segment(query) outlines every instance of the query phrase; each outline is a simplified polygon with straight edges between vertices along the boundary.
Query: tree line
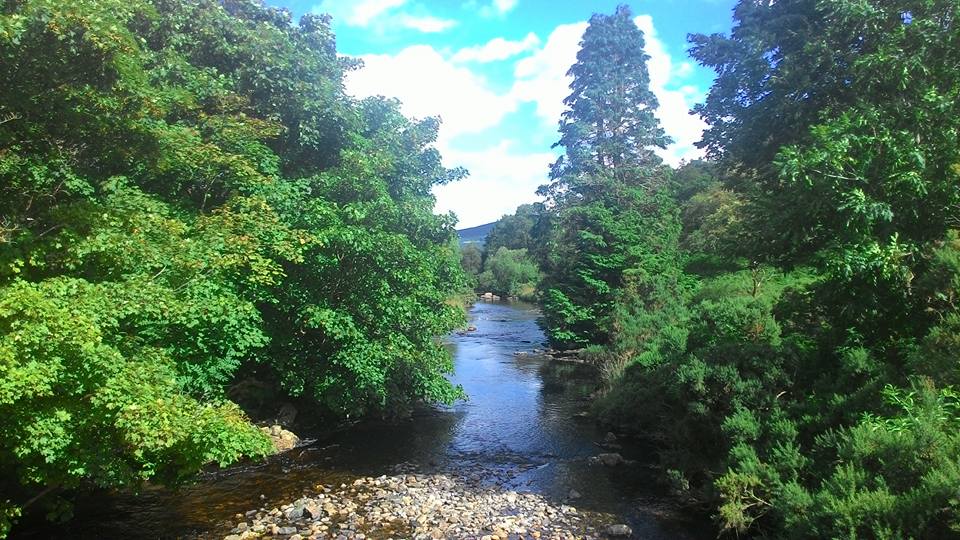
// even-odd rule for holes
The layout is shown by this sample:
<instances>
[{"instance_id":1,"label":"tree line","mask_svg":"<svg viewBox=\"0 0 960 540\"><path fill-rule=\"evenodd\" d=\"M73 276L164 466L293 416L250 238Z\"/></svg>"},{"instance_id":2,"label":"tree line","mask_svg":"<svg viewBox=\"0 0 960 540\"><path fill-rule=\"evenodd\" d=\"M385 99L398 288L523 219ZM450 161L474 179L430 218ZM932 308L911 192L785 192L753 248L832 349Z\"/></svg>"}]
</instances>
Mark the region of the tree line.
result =
<instances>
[{"instance_id":1,"label":"tree line","mask_svg":"<svg viewBox=\"0 0 960 540\"><path fill-rule=\"evenodd\" d=\"M670 142L654 114L659 104L650 89L643 36L627 7L593 17L582 39L560 128L562 155L553 166L538 214L517 233L540 266L539 294L549 339L556 348L578 349L601 365L606 386L594 409L600 420L655 442L664 479L680 498L710 511L723 534L786 538L954 538L960 535L960 304L960 4L950 0L741 2L735 6L730 34L690 35L690 56L717 73L706 100L693 110L710 124L699 144L708 158L670 169L655 154ZM520 213L502 222L505 229L518 224Z\"/></svg>"},{"instance_id":2,"label":"tree line","mask_svg":"<svg viewBox=\"0 0 960 540\"><path fill-rule=\"evenodd\" d=\"M465 171L445 169L435 148L438 119L405 119L394 99L349 99L343 89L343 75L360 64L338 55L328 16L308 14L295 23L287 11L264 7L258 0L13 0L0 3L0 297L0 527L1 538L22 513L68 518L72 494L87 488L135 487L147 480L176 486L210 461L224 465L271 452L271 444L238 405L237 389L250 380L277 401L292 399L330 421L367 414L398 415L418 401L451 401L460 394L445 378L452 361L437 339L464 322L462 308L451 300L463 286L452 215L434 216L431 187L461 178Z\"/></svg>"},{"instance_id":3,"label":"tree line","mask_svg":"<svg viewBox=\"0 0 960 540\"><path fill-rule=\"evenodd\" d=\"M513 214L504 216L494 224L486 237L482 248L471 242L461 247L461 265L467 277L468 285L477 293L493 292L503 297L514 298L530 301L536 301L536 291L541 275L534 255L538 238L535 229L539 223L544 207L541 203L520 205Z\"/></svg>"}]
</instances>

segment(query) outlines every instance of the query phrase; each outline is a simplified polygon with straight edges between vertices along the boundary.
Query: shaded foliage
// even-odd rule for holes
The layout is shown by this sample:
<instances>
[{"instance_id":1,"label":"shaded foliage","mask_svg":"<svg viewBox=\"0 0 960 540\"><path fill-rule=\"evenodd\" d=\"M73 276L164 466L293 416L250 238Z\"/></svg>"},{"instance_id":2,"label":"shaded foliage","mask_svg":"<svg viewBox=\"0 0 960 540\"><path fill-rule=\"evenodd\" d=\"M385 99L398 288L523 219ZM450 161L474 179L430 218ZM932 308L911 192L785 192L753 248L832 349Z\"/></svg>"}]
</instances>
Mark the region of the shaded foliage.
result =
<instances>
[{"instance_id":1,"label":"shaded foliage","mask_svg":"<svg viewBox=\"0 0 960 540\"><path fill-rule=\"evenodd\" d=\"M525 249L532 252L538 247L538 225L545 211L543 203L520 205L513 214L503 216L493 227L487 236L484 245L484 257L497 252L502 246L511 249Z\"/></svg>"}]
</instances>

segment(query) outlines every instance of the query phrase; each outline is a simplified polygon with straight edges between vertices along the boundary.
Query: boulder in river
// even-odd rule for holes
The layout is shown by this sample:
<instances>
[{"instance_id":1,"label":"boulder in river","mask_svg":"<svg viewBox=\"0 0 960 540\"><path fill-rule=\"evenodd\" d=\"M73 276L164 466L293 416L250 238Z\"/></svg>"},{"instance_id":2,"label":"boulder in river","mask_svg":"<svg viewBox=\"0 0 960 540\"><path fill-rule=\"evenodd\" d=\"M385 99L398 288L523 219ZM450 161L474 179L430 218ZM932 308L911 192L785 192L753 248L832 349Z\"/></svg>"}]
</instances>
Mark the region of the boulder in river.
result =
<instances>
[{"instance_id":1,"label":"boulder in river","mask_svg":"<svg viewBox=\"0 0 960 540\"><path fill-rule=\"evenodd\" d=\"M320 505L312 501L308 501L310 502L305 503L303 509L303 517L312 519L317 520L323 517L323 511L320 506Z\"/></svg>"},{"instance_id":2,"label":"boulder in river","mask_svg":"<svg viewBox=\"0 0 960 540\"><path fill-rule=\"evenodd\" d=\"M301 498L293 503L287 508L285 508L284 513L285 517L289 520L306 519L318 519L323 516L323 511L314 500L307 498Z\"/></svg>"},{"instance_id":3,"label":"boulder in river","mask_svg":"<svg viewBox=\"0 0 960 540\"><path fill-rule=\"evenodd\" d=\"M276 415L275 423L284 426L291 426L295 420L298 412L295 406L288 402L284 402L280 407Z\"/></svg>"},{"instance_id":4,"label":"boulder in river","mask_svg":"<svg viewBox=\"0 0 960 540\"><path fill-rule=\"evenodd\" d=\"M270 437L277 452L283 452L291 449L297 446L300 442L299 437L293 433L284 429L279 425L275 425L268 427L261 427L260 430Z\"/></svg>"},{"instance_id":5,"label":"boulder in river","mask_svg":"<svg viewBox=\"0 0 960 540\"><path fill-rule=\"evenodd\" d=\"M609 536L618 537L626 537L632 535L632 529L628 526L624 524L614 524L607 527L606 532Z\"/></svg>"},{"instance_id":6,"label":"boulder in river","mask_svg":"<svg viewBox=\"0 0 960 540\"><path fill-rule=\"evenodd\" d=\"M619 450L623 447L617 443L618 438L614 433L608 432L601 443L598 443L598 446L608 450L613 451Z\"/></svg>"},{"instance_id":7,"label":"boulder in river","mask_svg":"<svg viewBox=\"0 0 960 540\"><path fill-rule=\"evenodd\" d=\"M620 465L626 462L624 458L618 453L602 453L590 458L591 463L596 463L610 467Z\"/></svg>"}]
</instances>

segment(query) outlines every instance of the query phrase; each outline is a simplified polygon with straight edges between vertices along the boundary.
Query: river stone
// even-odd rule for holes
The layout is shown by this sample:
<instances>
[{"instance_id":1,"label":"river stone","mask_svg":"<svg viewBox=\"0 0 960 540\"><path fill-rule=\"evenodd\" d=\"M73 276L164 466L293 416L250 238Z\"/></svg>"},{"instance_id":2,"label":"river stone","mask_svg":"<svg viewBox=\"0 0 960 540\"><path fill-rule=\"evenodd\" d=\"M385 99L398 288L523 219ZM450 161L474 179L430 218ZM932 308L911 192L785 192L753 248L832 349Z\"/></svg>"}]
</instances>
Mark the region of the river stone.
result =
<instances>
[{"instance_id":1,"label":"river stone","mask_svg":"<svg viewBox=\"0 0 960 540\"><path fill-rule=\"evenodd\" d=\"M284 429L278 425L260 428L262 432L271 438L276 452L281 452L292 449L300 443L300 439L293 433Z\"/></svg>"},{"instance_id":2,"label":"river stone","mask_svg":"<svg viewBox=\"0 0 960 540\"><path fill-rule=\"evenodd\" d=\"M287 401L280 406L276 416L276 423L282 426L289 426L293 424L298 413L296 407Z\"/></svg>"},{"instance_id":3,"label":"river stone","mask_svg":"<svg viewBox=\"0 0 960 540\"><path fill-rule=\"evenodd\" d=\"M615 524L607 527L606 531L607 535L620 537L629 536L632 534L632 529L628 526L624 524Z\"/></svg>"},{"instance_id":4,"label":"river stone","mask_svg":"<svg viewBox=\"0 0 960 540\"><path fill-rule=\"evenodd\" d=\"M296 503L289 508L284 511L284 516L289 520L295 520L303 517L304 511L304 506L300 503Z\"/></svg>"},{"instance_id":5,"label":"river stone","mask_svg":"<svg viewBox=\"0 0 960 540\"><path fill-rule=\"evenodd\" d=\"M616 466L625 463L624 458L618 453L602 453L592 458L596 462L609 467Z\"/></svg>"},{"instance_id":6,"label":"river stone","mask_svg":"<svg viewBox=\"0 0 960 540\"><path fill-rule=\"evenodd\" d=\"M317 503L311 501L303 503L302 514L304 518L317 520L323 517L323 511Z\"/></svg>"},{"instance_id":7,"label":"river stone","mask_svg":"<svg viewBox=\"0 0 960 540\"><path fill-rule=\"evenodd\" d=\"M569 496L561 501L547 499L536 493L510 491L517 483L518 476L537 465L524 463L523 455L512 456L502 464L493 466L469 460L453 462L453 471L404 462L393 465L390 474L376 478L351 476L326 485L310 482L310 490L292 498L274 501L252 517L248 514L237 515L261 530L249 529L238 540L261 537L282 540L303 536L304 540L341 538L359 540L366 531L375 536L427 540L446 538L501 540L515 539L570 540L576 539L624 538L632 533L621 517L598 510L571 507L581 495L571 484L567 486ZM589 462L613 466L626 462L612 447L602 446ZM595 441L616 440L601 433Z\"/></svg>"}]
</instances>

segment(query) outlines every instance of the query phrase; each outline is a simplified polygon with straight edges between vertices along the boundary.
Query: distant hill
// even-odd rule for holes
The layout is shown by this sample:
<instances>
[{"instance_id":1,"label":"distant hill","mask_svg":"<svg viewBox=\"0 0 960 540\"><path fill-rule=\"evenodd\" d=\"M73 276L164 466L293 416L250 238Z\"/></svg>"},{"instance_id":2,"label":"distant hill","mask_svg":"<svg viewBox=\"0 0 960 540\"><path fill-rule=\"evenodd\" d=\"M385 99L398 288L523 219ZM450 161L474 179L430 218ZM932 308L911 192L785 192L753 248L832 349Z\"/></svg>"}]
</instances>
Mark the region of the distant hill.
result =
<instances>
[{"instance_id":1,"label":"distant hill","mask_svg":"<svg viewBox=\"0 0 960 540\"><path fill-rule=\"evenodd\" d=\"M484 244L487 235L497 222L490 223L468 228L457 230L460 240L460 245L475 243L481 246Z\"/></svg>"}]
</instances>

